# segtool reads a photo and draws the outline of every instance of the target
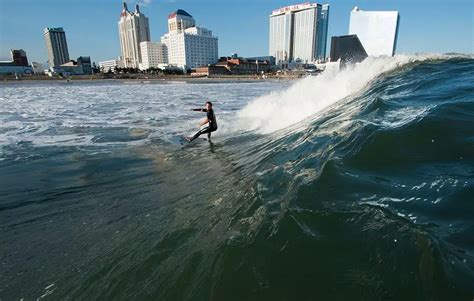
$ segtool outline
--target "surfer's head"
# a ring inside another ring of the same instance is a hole
[[[206,105],[206,109],[208,110],[212,109],[212,103],[209,101],[208,101],[204,104]]]

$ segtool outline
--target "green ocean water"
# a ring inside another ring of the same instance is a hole
[[[332,98],[332,89],[347,87],[374,65],[362,65],[365,69],[346,70],[342,75],[308,78],[299,83],[278,82],[193,84],[179,83],[139,85],[93,83],[9,85],[0,86],[0,286],[0,300],[252,300],[473,300],[474,291],[474,61],[471,57],[455,56],[405,61],[372,76],[368,82],[321,107],[311,105]],[[204,140],[182,147],[175,137],[194,131],[197,120],[203,117],[187,110],[209,99],[214,100],[219,127],[211,143]],[[311,91],[312,87],[328,86],[324,100]]]

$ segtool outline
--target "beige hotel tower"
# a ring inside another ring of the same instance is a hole
[[[124,1],[123,7],[118,25],[119,35],[121,50],[121,58],[125,67],[130,68],[139,68],[142,59],[141,56],[140,43],[146,41],[150,41],[150,32],[148,19],[139,9],[138,3],[134,12],[130,12],[127,7],[127,5]]]

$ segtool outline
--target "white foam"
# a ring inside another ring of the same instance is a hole
[[[264,134],[274,132],[299,122],[313,115],[343,99],[360,91],[379,75],[411,62],[439,58],[444,56],[433,54],[424,55],[398,55],[394,57],[369,58],[360,63],[342,70],[328,70],[315,77],[308,77],[299,81],[283,92],[269,94],[255,99],[238,113],[238,123],[237,128],[255,130]]]
[[[0,126],[0,146],[11,145],[24,142],[30,142],[36,146],[62,145],[67,146],[79,145],[114,144],[118,143],[127,145],[144,144],[157,137],[188,134],[197,131],[196,124],[205,117],[205,113],[191,112],[191,108],[203,106],[208,99],[214,103],[219,126],[218,135],[226,128],[225,120],[234,120],[235,112],[257,96],[268,93],[273,89],[282,89],[288,85],[276,82],[246,83],[193,84],[172,84],[124,85],[117,83],[99,83],[91,82],[68,85],[60,85],[53,83],[43,84],[8,84],[1,87]],[[120,134],[133,136],[135,131],[148,131],[148,135],[142,139],[126,139],[122,141],[113,137],[117,132],[117,127]],[[93,139],[96,135],[104,137],[106,142]],[[230,122],[228,128],[233,127]],[[108,135],[113,136],[109,140]]]

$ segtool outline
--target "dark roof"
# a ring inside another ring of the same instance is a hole
[[[176,12],[177,15],[182,15],[192,17],[190,14],[185,11],[181,9],[178,9]]]
[[[192,17],[190,14],[185,11],[181,9],[178,9],[178,10],[174,12],[169,15],[169,18],[172,18],[176,16],[177,15]]]
[[[213,65],[217,67],[222,66],[226,66],[235,65],[237,64],[227,61],[220,61],[216,63]]]
[[[9,62],[2,62],[4,61],[0,62],[0,66],[17,66],[15,62],[11,62],[7,61]]]

